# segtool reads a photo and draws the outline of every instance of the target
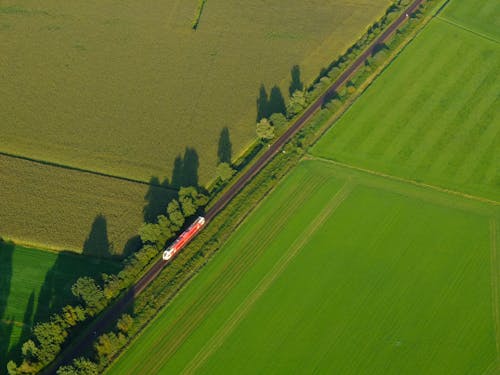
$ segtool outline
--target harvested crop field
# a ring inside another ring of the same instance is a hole
[[[308,83],[327,65],[356,40],[386,9],[390,0],[351,0],[264,2],[259,3],[212,0],[204,6],[197,31],[190,28],[198,0],[156,2],[72,1],[49,0],[37,4],[23,0],[5,0],[0,4],[0,133],[0,152],[72,168],[52,169],[5,155],[1,157],[0,186],[4,199],[0,208],[0,232],[3,236],[39,247],[80,251],[95,218],[102,213],[106,219],[114,254],[121,254],[128,239],[135,234],[142,217],[142,208],[151,202],[144,198],[148,191],[140,182],[172,187],[205,184],[214,176],[222,130],[228,128],[225,153],[235,158],[255,136],[255,122],[258,111],[265,113],[269,108],[257,107],[257,96],[288,99],[292,68],[296,65],[293,88]],[[137,185],[86,173],[77,174],[77,169],[138,181]],[[167,198],[149,194],[158,204]],[[156,205],[147,216],[154,217],[160,206]]]
[[[117,272],[120,266],[115,262],[63,252],[55,253],[17,246],[0,240],[0,366],[2,373],[5,368],[7,358],[11,359],[20,353],[19,345],[25,341],[29,335],[33,323],[47,320],[52,313],[59,312],[61,308],[75,300],[71,293],[71,287],[78,277],[83,276],[99,277],[102,272],[111,273]]]
[[[134,249],[137,244],[133,239],[137,234],[144,217],[165,208],[166,202],[174,193],[170,190],[163,188],[46,165],[0,155],[0,197],[1,195],[0,233],[16,242],[47,248],[66,250],[102,257],[120,256]]]
[[[175,157],[184,155],[186,146],[198,153],[200,181],[205,183],[212,178],[216,167],[218,137],[224,127],[228,126],[234,151],[239,152],[254,136],[254,125],[257,114],[256,102],[260,86],[264,84],[268,94],[274,84],[280,85],[283,96],[287,98],[291,68],[300,65],[302,82],[308,82],[350,45],[386,10],[390,0],[351,0],[264,2],[237,2],[225,0],[211,0],[204,8],[199,27],[195,32],[190,27],[198,0],[145,2],[99,0],[65,2],[49,0],[39,4],[21,0],[6,0],[0,5],[0,75],[1,151],[72,166],[147,181],[152,175],[171,178]]]
[[[108,372],[112,374],[161,373],[291,373],[315,371],[322,373],[360,374],[482,374],[487,369],[496,370],[496,346],[498,317],[494,314],[498,301],[498,264],[496,241],[500,213],[496,207],[429,189],[316,161],[305,161],[297,167],[244,223],[220,252],[143,333]]]
[[[426,28],[385,71],[321,140],[312,151],[315,155],[349,164],[476,195],[500,201],[500,79],[500,46],[498,42],[471,29],[482,22],[487,23],[489,15],[484,9],[493,9],[495,1],[473,2],[484,7],[481,12],[469,2],[452,1],[437,19],[433,20]],[[470,21],[462,26],[457,24],[466,10]]]

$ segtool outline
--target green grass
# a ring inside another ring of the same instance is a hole
[[[312,150],[312,154],[349,164],[411,179],[500,201],[500,111],[500,82],[497,78],[500,71],[500,44],[437,18],[421,33],[367,90]],[[448,17],[447,7],[440,17]]]
[[[306,161],[301,163],[256,210],[235,233],[220,252],[143,333],[107,373],[111,374],[160,373],[295,373],[308,372],[354,374],[482,374],[489,366],[493,371],[496,359],[494,303],[498,302],[498,274],[490,259],[497,249],[493,246],[492,231],[498,236],[499,211],[496,207],[429,189],[316,161]]]
[[[69,290],[78,277],[88,275],[97,277],[103,272],[111,273],[119,271],[119,265],[114,262],[76,255],[71,253],[54,253],[18,246],[4,242],[0,242],[0,363],[3,372],[6,359],[19,354],[16,350],[20,340],[26,340],[32,325],[34,321],[45,321],[53,313],[57,312],[68,303],[76,301]]]
[[[444,18],[456,23],[469,30],[486,35],[500,42],[500,3],[494,0],[485,0],[481,1],[471,0],[451,0],[449,4],[446,7],[443,16]]]

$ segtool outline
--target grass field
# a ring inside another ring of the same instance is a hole
[[[278,85],[287,99],[292,66],[299,65],[300,81],[306,84],[358,38],[372,22],[384,12],[390,0],[351,0],[307,1],[294,0],[279,4],[271,1],[237,3],[225,0],[211,0],[204,8],[197,32],[190,28],[198,0],[171,0],[161,3],[100,0],[64,2],[49,0],[39,4],[24,0],[3,0],[0,5],[0,110],[1,152],[136,180],[176,186],[205,183],[214,177],[219,139],[222,129],[229,128],[230,153],[235,157],[255,135],[256,101],[262,84],[268,96],[273,86]],[[121,253],[124,245],[140,223],[147,190],[144,186],[62,169],[58,170],[2,156],[0,160],[0,190],[4,198],[0,215],[0,235],[36,246],[80,251],[94,219],[101,213],[107,220],[107,232],[117,254]],[[153,213],[168,199],[152,187]]]
[[[452,1],[447,9],[423,31],[388,68],[319,142],[312,150],[312,154],[346,163],[481,196],[500,201],[500,82],[497,78],[500,71],[500,44],[471,30],[478,25],[487,25],[492,17],[499,18],[498,5],[496,1],[473,2]],[[467,13],[468,21],[461,26],[450,22],[460,23]],[[486,32],[479,28],[477,32]],[[488,9],[496,15],[491,15]]]
[[[2,198],[0,220],[0,233],[16,242],[20,242],[42,247],[79,252],[104,257],[123,254],[128,241],[136,235],[146,212],[153,211],[166,207],[165,201],[172,195],[171,191],[156,187],[85,173],[39,164],[0,155],[0,194]],[[128,247],[134,244],[129,242]]]
[[[69,253],[54,253],[17,246],[0,241],[0,362],[2,373],[5,368],[6,358],[18,355],[18,343],[27,339],[33,321],[44,321],[53,313],[58,311],[68,303],[74,301],[70,288],[77,278],[85,275],[98,276],[103,272],[111,273],[119,270],[119,264],[110,261],[98,260],[91,257],[85,257]]]
[[[486,369],[496,370],[496,342],[498,319],[498,259],[496,255],[500,213],[496,207],[318,161],[304,161],[295,169],[245,222],[220,252],[144,332],[110,370],[108,374],[162,373],[293,373],[307,372],[353,374],[483,374]]]
[[[500,19],[498,16],[500,13],[500,5],[497,1],[491,0],[478,1],[474,0],[452,0],[445,9],[444,19],[456,23],[457,25],[474,32],[487,36],[500,42]]]

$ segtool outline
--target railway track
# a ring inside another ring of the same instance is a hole
[[[380,36],[375,39],[372,43],[331,85],[328,90],[314,101],[287,130],[284,134],[273,143],[259,159],[254,162],[251,166],[224,194],[205,214],[207,225],[246,185],[274,156],[280,152],[282,148],[312,117],[322,106],[327,98],[333,94],[362,66],[378,45],[382,43],[407,21],[408,17],[412,15],[425,0],[415,0],[407,8]],[[58,368],[62,365],[70,363],[72,359],[81,356],[93,343],[96,337],[108,330],[108,322],[117,319],[137,296],[152,282],[169,262],[159,257],[158,261],[149,269],[147,273],[120,298],[104,311],[98,321],[82,336],[78,338],[78,342],[62,353],[55,362],[46,369],[42,374],[55,375]]]

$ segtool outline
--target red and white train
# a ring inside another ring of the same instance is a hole
[[[163,252],[163,260],[167,261],[173,258],[177,253],[181,251],[183,247],[189,243],[192,240],[205,224],[205,218],[200,216]]]

